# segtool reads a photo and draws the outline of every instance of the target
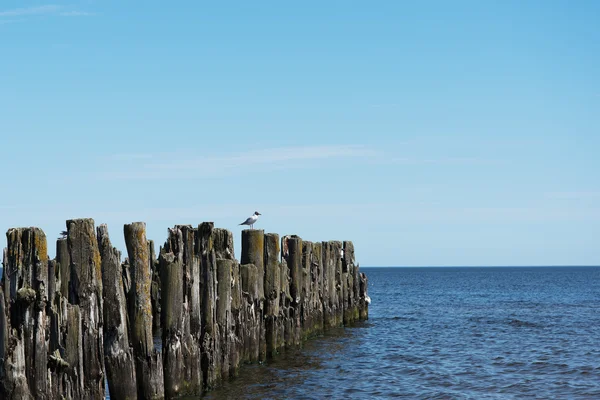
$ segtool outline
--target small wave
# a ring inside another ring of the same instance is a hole
[[[391,316],[387,317],[383,317],[379,319],[385,320],[389,320],[406,321],[410,321],[412,322],[417,321],[417,318],[413,317],[401,316]]]
[[[511,362],[507,362],[506,365],[508,367],[524,367],[526,364],[524,362],[516,361],[509,361]]]
[[[536,323],[521,320],[517,319],[512,319],[507,323],[510,325],[516,327],[526,327],[537,328],[542,327],[542,326]]]

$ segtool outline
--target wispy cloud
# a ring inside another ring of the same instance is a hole
[[[200,167],[205,165],[207,161],[211,162],[216,162],[225,167],[232,167],[262,164],[271,164],[284,162],[345,157],[356,157],[374,155],[374,151],[361,146],[351,145],[341,145],[339,146],[316,146],[294,147],[273,148],[217,157],[202,157],[188,160],[174,161],[169,161],[165,163],[155,164],[154,166],[159,168],[180,169],[185,169],[191,167]]]
[[[560,191],[556,192],[545,193],[547,198],[565,200],[600,200],[600,191]]]
[[[551,207],[540,205],[509,207],[500,206],[494,207],[463,206],[451,207],[428,202],[395,202],[391,203],[324,204],[288,205],[273,207],[268,212],[279,217],[289,217],[301,215],[309,215],[314,218],[346,219],[348,215],[353,214],[352,223],[376,224],[380,226],[394,224],[485,224],[511,224],[515,223],[577,221],[583,222],[600,221],[600,208],[596,207],[583,209],[570,207]]]
[[[159,154],[117,154],[110,157],[111,162],[130,162],[124,172],[115,173],[108,173],[104,176],[111,179],[157,179],[176,176],[182,178],[198,178],[228,175],[245,172],[250,168],[268,168],[272,169],[312,167],[314,161],[322,160],[348,158],[371,157],[377,156],[377,152],[364,146],[354,145],[333,145],[331,146],[307,146],[274,148],[214,156],[195,156],[165,153]]]
[[[473,165],[486,165],[502,163],[504,161],[473,157],[402,157],[385,151],[362,145],[325,145],[323,146],[300,146],[273,148],[217,155],[193,155],[189,153],[120,153],[112,155],[105,160],[117,171],[103,173],[102,177],[106,179],[171,179],[206,178],[237,175],[246,172],[250,169],[256,169],[273,171],[287,169],[310,168],[328,160],[359,159],[370,165],[401,166],[430,165],[450,166]]]
[[[383,158],[376,161],[376,162],[384,164],[411,165],[482,165],[495,164],[503,162],[502,160],[489,159],[474,157],[434,157],[430,158],[424,157],[390,157],[388,158]]]
[[[109,157],[113,160],[129,161],[133,160],[150,159],[154,156],[152,154],[140,153],[119,153],[111,156]]]
[[[96,13],[79,10],[73,10],[60,5],[50,4],[51,5],[46,5],[13,9],[0,11],[0,24],[26,21],[28,18],[45,15],[67,17],[81,17],[97,15]],[[18,19],[14,19],[14,17],[22,17]],[[13,18],[11,19],[5,19],[7,18]]]
[[[24,19],[1,19],[0,17],[0,25],[15,23],[24,21]]]
[[[60,10],[62,7],[58,5],[46,5],[42,6],[30,7],[23,8],[19,8],[10,10],[0,11],[0,17],[8,17],[21,16],[34,15],[54,13]]]
[[[90,12],[82,11],[67,11],[63,12],[60,12],[59,14],[60,16],[69,17],[91,16],[97,15],[98,14]]]
[[[381,103],[379,104],[371,104],[370,107],[373,108],[395,108],[400,107],[403,105],[399,103]]]

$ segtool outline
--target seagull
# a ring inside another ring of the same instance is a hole
[[[253,225],[258,219],[261,214],[259,212],[255,211],[255,212],[251,217],[247,218],[244,222],[239,224],[240,225],[249,225],[253,230]]]
[[[68,236],[68,232],[66,230],[62,230],[60,234],[63,239],[67,237]]]

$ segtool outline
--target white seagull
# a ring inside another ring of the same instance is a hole
[[[261,214],[259,212],[255,211],[255,212],[252,216],[248,218],[243,222],[238,225],[249,225],[253,230],[253,225],[258,219]]]

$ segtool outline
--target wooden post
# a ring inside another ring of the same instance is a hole
[[[120,252],[112,246],[109,237],[107,226],[103,224],[97,228],[97,237],[101,259],[102,279],[104,299],[103,309],[104,315],[104,363],[106,368],[109,391],[112,399],[137,399],[137,384],[133,352],[129,345],[129,332],[127,322],[127,304],[123,288],[120,260]]]
[[[129,310],[130,331],[135,363],[138,389],[138,399],[159,399],[164,398],[163,370],[161,353],[154,349],[152,333],[151,283],[148,248],[146,237],[145,222],[136,222],[124,225],[124,235],[130,264],[132,284],[130,292]]]

